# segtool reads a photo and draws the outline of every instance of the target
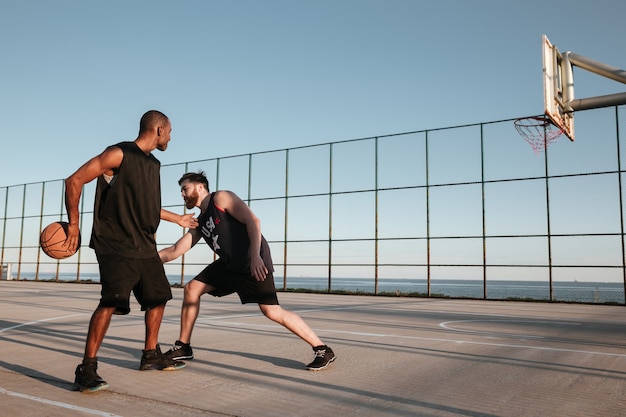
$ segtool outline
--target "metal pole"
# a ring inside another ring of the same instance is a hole
[[[486,224],[485,201],[485,186],[484,163],[484,127],[481,123],[480,128],[481,170],[481,190],[482,198],[481,196],[482,208],[482,239],[483,261],[483,299],[487,299],[487,258],[486,251],[487,253],[486,244]]]
[[[247,194],[247,198],[248,206],[252,205],[251,204],[251,190],[252,162],[252,154],[248,154],[248,175]]]
[[[553,274],[552,260],[551,243],[551,228],[550,215],[549,192],[548,158],[548,149],[546,137],[547,133],[547,129],[544,125],[544,158],[546,190],[546,205],[547,227],[548,258],[549,284],[549,297],[550,301],[554,301]]]
[[[626,84],[626,71],[580,55],[571,52],[567,52],[563,54],[565,60],[571,64],[601,76],[621,83]],[[572,91],[565,104],[568,108],[574,111],[608,107],[626,104],[626,93],[621,93],[578,99],[573,99],[573,85],[567,87]]]
[[[41,201],[40,206],[39,227],[40,232],[43,228],[43,220],[44,206],[45,190],[45,186],[46,182],[43,182],[42,184]],[[35,275],[35,281],[39,281],[39,275],[41,255],[41,250],[37,250],[37,261]]]
[[[626,84],[626,71],[580,55],[571,52],[567,52],[563,55],[567,55],[571,64],[586,70],[618,82]]]
[[[431,250],[430,227],[430,212],[429,189],[429,167],[428,130],[425,133],[425,167],[426,173],[425,177],[426,185],[426,233],[427,251],[426,255],[427,271],[427,295],[431,297]]]
[[[22,211],[21,215],[20,236],[19,248],[18,261],[18,267],[17,278],[20,279],[21,275],[21,269],[23,250],[23,240],[25,220],[25,216],[26,188],[26,184],[24,184],[23,188]]]
[[[289,180],[289,149],[286,149],[285,154],[285,187],[284,218],[284,226],[283,249],[283,290],[286,290],[287,286],[287,273],[288,241],[288,220]]]
[[[184,287],[184,282],[185,262],[185,258],[186,254],[184,252],[181,257],[180,279],[180,285]],[[187,161],[184,165],[184,173],[185,173],[189,172],[188,167],[189,163]],[[185,204],[183,204],[183,214],[187,214],[187,209]],[[181,233],[181,237],[185,235],[186,231],[183,227]]]
[[[64,200],[65,192],[65,183],[66,182],[62,181],[61,202],[59,213],[59,221],[63,221],[63,213],[65,206],[65,198]],[[56,260],[56,267],[55,282],[59,282],[60,266],[60,260]],[[82,194],[82,188],[81,190],[81,196]]]
[[[581,99],[573,99],[566,104],[574,111],[610,107],[615,106],[622,105],[626,104],[626,93],[618,93],[614,94],[594,97]]]
[[[375,258],[374,262],[375,266],[375,272],[374,294],[378,294],[379,278],[379,225],[378,221],[379,219],[379,199],[378,168],[378,159],[379,143],[379,139],[377,136],[375,139],[375,220],[375,236],[374,240],[375,246]]]
[[[332,142],[329,146],[329,207],[328,240],[328,292],[331,293],[332,275],[332,182],[333,160],[333,146]]]
[[[2,245],[2,251],[0,257],[0,269],[4,264],[5,247],[6,237],[7,216],[8,212],[8,202],[9,194],[8,192],[9,188],[5,186],[5,203],[3,221]]]
[[[621,157],[620,144],[620,136],[619,113],[617,105],[615,109],[616,137],[616,147],[618,170],[618,186],[620,214],[621,247],[622,253],[622,269],[624,292],[624,303],[626,303],[626,247],[624,239],[624,213],[623,202],[622,179]]]

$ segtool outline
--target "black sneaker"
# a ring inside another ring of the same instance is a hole
[[[190,344],[181,342],[180,340],[176,340],[172,348],[163,354],[166,357],[173,360],[189,360],[193,359],[193,351]]]
[[[73,385],[73,390],[83,392],[87,391],[92,392],[107,388],[109,384],[101,378],[97,373],[97,358],[93,358],[91,359],[85,359],[82,364],[78,365],[75,371],[75,381]]]
[[[154,350],[143,350],[140,367],[140,371],[149,370],[161,370],[168,371],[181,369],[186,366],[185,362],[174,360],[166,357],[161,352],[160,347],[158,344]]]
[[[336,357],[332,349],[325,345],[321,345],[313,348],[315,355],[314,361],[307,365],[307,370],[317,371],[322,370],[326,368],[334,361],[335,361]]]

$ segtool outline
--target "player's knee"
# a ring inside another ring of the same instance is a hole
[[[282,319],[282,313],[283,311],[281,307],[276,305],[261,305],[259,306],[263,314],[269,319],[276,322],[280,322]]]
[[[200,297],[201,293],[196,286],[197,285],[192,285],[191,282],[184,286],[183,292],[185,300],[194,300]]]
[[[289,313],[280,306],[276,305],[266,305],[262,306],[261,310],[266,317],[271,320],[282,325],[285,321],[285,315]]]

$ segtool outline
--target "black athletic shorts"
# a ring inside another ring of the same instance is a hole
[[[163,265],[157,253],[153,258],[136,259],[115,255],[103,255],[97,256],[100,271],[101,293],[100,307],[116,307],[115,314],[128,314],[130,310],[130,296],[131,290],[141,306],[141,310],[144,311],[164,304],[172,298],[171,286],[166,276]]]
[[[248,273],[235,272],[231,270],[227,269],[222,259],[218,259],[209,265],[198,275],[194,279],[211,286],[215,288],[208,293],[219,298],[237,292],[242,304],[253,303],[271,305],[277,305],[279,304],[274,283],[273,275],[270,271],[264,281],[258,281]]]

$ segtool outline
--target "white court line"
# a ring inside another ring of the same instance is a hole
[[[253,313],[248,313],[225,315],[199,315],[197,320],[208,321],[223,320],[227,320],[235,318],[263,317],[263,314],[258,310]],[[315,312],[326,311],[334,311],[349,310],[359,308],[354,306],[347,307],[342,307],[320,308],[310,309],[292,310],[288,310],[295,313],[300,314]]]
[[[24,323],[9,327],[0,329],[0,333],[22,327],[43,322],[51,321],[56,320],[72,317],[83,315],[85,314],[83,313],[78,313],[80,314],[75,314],[69,315],[50,318],[33,321]]]
[[[499,347],[521,349],[575,353],[626,358],[626,354],[593,351],[574,349],[548,347],[486,342],[455,339],[434,338],[430,337],[411,336],[383,333],[370,333],[328,329],[320,329],[315,332],[333,333],[376,338],[402,339],[417,340],[433,342],[441,342],[457,344],[477,345],[482,346]],[[223,324],[216,322],[211,324],[216,327],[222,327],[226,328],[236,326],[240,327],[245,326],[257,328],[278,328],[285,329],[276,323],[264,324],[255,324],[240,322],[231,322]]]
[[[566,325],[577,326],[581,323],[560,322],[537,320],[533,321],[529,320],[459,320],[455,321],[441,322],[439,326],[445,329],[458,332],[470,333],[489,334],[496,336],[509,336],[525,338],[541,339],[545,338],[542,336],[538,336],[521,334],[501,333],[485,331],[459,329],[448,325],[458,323],[483,323],[487,322],[508,323],[532,323],[530,324],[538,323],[545,324]]]
[[[79,411],[94,415],[106,417],[123,417],[118,415],[106,412],[86,408],[71,404],[48,400],[43,398],[32,396],[25,394],[6,390],[0,387],[0,394],[3,394],[16,397],[34,401],[58,407]],[[28,322],[5,328],[0,329],[0,333],[14,329],[38,323],[56,320],[83,315],[85,313],[78,313],[80,314],[75,314],[49,318],[35,321]]]
[[[123,417],[118,415],[98,410],[91,409],[71,404],[48,400],[43,398],[24,394],[7,390],[0,387],[0,394],[3,394],[20,398],[34,401],[49,405],[78,411],[94,415],[106,417]]]
[[[558,348],[545,347],[499,343],[482,342],[462,340],[452,339],[435,338],[386,334],[364,333],[327,330],[325,331],[335,333],[341,333],[364,336],[375,337],[381,338],[379,337],[417,340],[440,342],[451,342],[457,344],[462,344],[510,348],[536,350],[545,351],[551,351],[588,354],[595,355],[604,356],[621,357],[626,358],[626,354],[625,354],[591,351],[574,349]]]

